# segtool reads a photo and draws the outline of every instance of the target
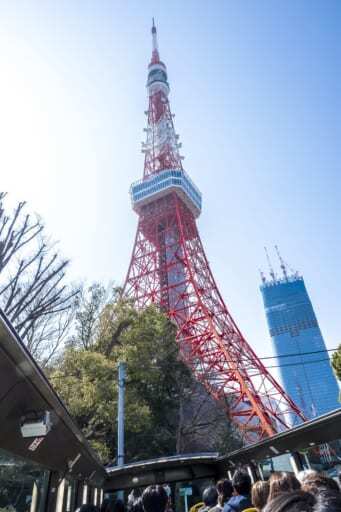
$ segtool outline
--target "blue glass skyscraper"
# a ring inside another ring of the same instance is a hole
[[[260,288],[262,293],[269,330],[280,368],[280,373],[284,389],[309,419],[340,407],[338,385],[330,364],[324,340],[321,333],[316,316],[302,277],[297,274],[289,275],[282,259],[280,259],[283,272],[283,278],[277,279],[270,264],[271,281],[266,280],[262,274],[263,283]]]

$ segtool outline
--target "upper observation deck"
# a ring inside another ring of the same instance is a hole
[[[200,192],[189,177],[183,170],[177,169],[165,169],[143,180],[140,180],[132,184],[130,190],[133,208],[138,214],[142,206],[170,193],[174,192],[182,199],[193,214],[196,219],[201,214],[202,197]]]

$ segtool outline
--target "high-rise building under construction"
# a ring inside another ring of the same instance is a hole
[[[329,361],[328,352],[310,299],[302,276],[297,273],[289,272],[276,247],[280,261],[283,276],[278,279],[268,258],[270,273],[270,279],[266,279],[263,273],[261,289],[269,330],[273,345],[278,361],[282,382],[285,390],[299,406],[307,418],[315,417],[340,407],[338,399],[339,389]]]

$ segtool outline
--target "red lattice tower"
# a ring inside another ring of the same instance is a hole
[[[177,326],[177,339],[182,357],[192,369],[196,377],[225,408],[228,416],[239,428],[246,443],[254,442],[271,435],[305,419],[301,412],[267,370],[244,338],[227,309],[218,289],[209,266],[196,225],[196,220],[201,210],[201,193],[183,170],[182,159],[179,153],[180,144],[174,126],[168,98],[169,90],[166,67],[160,60],[157,44],[156,29],[153,22],[152,32],[153,42],[152,60],[149,65],[147,87],[149,94],[148,122],[146,130],[146,142],[142,143],[142,151],[145,155],[144,174],[142,180],[133,184],[131,190],[133,208],[140,215],[133,252],[125,285],[125,295],[133,299],[138,308],[143,308],[152,303],[160,306]]]

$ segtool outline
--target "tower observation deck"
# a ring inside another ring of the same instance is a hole
[[[166,169],[158,172],[156,175],[152,175],[147,178],[134,183],[131,187],[131,195],[133,208],[138,214],[141,210],[141,207],[173,192],[177,194],[185,203],[196,218],[199,216],[201,211],[202,197],[200,192],[183,169]]]
[[[181,144],[175,130],[168,97],[170,92],[166,65],[160,60],[156,29],[153,21],[152,32],[152,57],[148,69],[147,88],[149,99],[145,137],[142,147],[144,158],[144,170],[142,179],[132,184],[130,191],[133,208],[139,217],[136,237],[124,289],[125,295],[133,300],[137,308],[143,308],[151,304],[157,304],[177,327],[177,339],[181,356],[191,369],[196,377],[225,410],[228,418],[237,425],[245,443],[258,441],[305,419],[299,409],[273,378],[255,354],[237,327],[224,302],[215,283],[196,225],[196,218],[201,214],[202,202],[201,193],[184,170],[180,153]]]

